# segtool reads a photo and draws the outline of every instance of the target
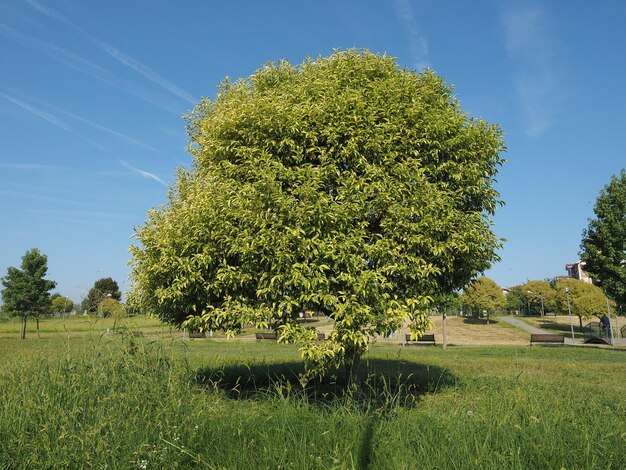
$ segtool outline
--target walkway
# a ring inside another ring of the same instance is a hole
[[[506,322],[516,327],[526,331],[531,334],[544,334],[547,332],[539,328],[533,326],[517,318],[508,316],[499,316],[498,319]],[[578,344],[573,342],[571,337],[565,336],[565,344]]]

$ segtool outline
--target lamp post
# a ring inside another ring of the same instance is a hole
[[[569,293],[569,288],[566,287],[565,289],[567,300],[569,316],[571,333],[573,343],[575,341],[574,334],[572,318],[570,302]]]
[[[540,296],[541,304],[541,313],[542,321],[545,321],[545,316],[544,305],[543,296],[541,293],[537,293],[530,290],[526,290],[528,291],[526,292],[534,295],[538,295]]]

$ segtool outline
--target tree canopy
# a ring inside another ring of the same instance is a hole
[[[74,303],[71,299],[60,294],[53,294],[51,297],[51,308],[53,313],[55,312],[64,313],[71,312],[74,307]]]
[[[568,313],[567,298],[568,294],[566,288],[569,292],[570,306],[572,314],[578,316],[581,331],[583,326],[583,320],[587,320],[595,316],[600,317],[607,312],[607,302],[606,297],[602,289],[586,282],[577,279],[565,278],[558,278],[555,283],[555,299],[558,310],[562,313]],[[609,299],[609,304],[611,308],[615,308],[615,302]]]
[[[622,313],[626,313],[626,170],[621,170],[619,176],[614,175],[609,183],[600,193],[594,207],[595,218],[590,219],[588,227],[583,233],[583,240],[581,246],[581,258],[585,263],[585,269],[596,283],[600,285],[610,297],[616,301],[619,309]]]
[[[8,315],[21,317],[22,321],[21,328],[21,339],[25,338],[27,317],[32,316],[38,319],[40,315],[49,313],[51,304],[49,291],[56,287],[56,282],[45,279],[47,272],[47,256],[41,253],[36,247],[25,253],[22,258],[21,269],[9,267],[6,276],[2,278],[3,291],[2,289],[3,311]]]
[[[494,312],[503,309],[506,303],[506,299],[501,287],[497,283],[491,279],[486,277],[479,277],[468,284],[468,285],[463,291],[462,298],[463,304],[470,308],[473,312],[478,313],[481,311]]]
[[[121,292],[117,283],[110,277],[95,280],[94,286],[90,289],[86,298],[83,302],[82,307],[83,308],[93,313],[97,311],[100,303],[103,299],[110,298],[119,301],[121,300]]]
[[[417,73],[399,67],[393,58],[351,49],[293,65],[285,61],[268,64],[247,79],[222,82],[215,100],[205,98],[187,118],[193,170],[180,169],[165,206],[150,211],[145,225],[136,230],[137,245],[131,246],[132,298],[135,304],[177,325],[189,319],[198,326],[235,332],[246,322],[277,328],[280,340],[300,341],[309,370],[321,371],[329,364],[355,364],[373,335],[398,327],[404,320],[422,320],[432,298],[459,289],[495,260],[500,241],[492,231],[490,219],[501,201],[492,183],[501,163],[504,146],[500,128],[464,114],[448,85],[432,71]],[[332,316],[336,325],[324,343],[297,321],[299,311],[319,311]]]

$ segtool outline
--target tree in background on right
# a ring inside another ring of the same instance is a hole
[[[626,314],[626,172],[623,168],[619,175],[612,176],[610,183],[602,189],[594,207],[595,218],[590,219],[588,227],[583,231],[583,240],[581,244],[581,259],[586,263],[585,269],[592,278],[595,284],[603,288],[606,294],[615,300],[618,311],[622,314]]]

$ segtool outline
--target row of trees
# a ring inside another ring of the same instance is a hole
[[[69,313],[77,307],[71,299],[58,293],[49,294],[56,286],[56,282],[45,278],[48,270],[47,261],[47,256],[41,253],[39,249],[33,248],[24,254],[20,268],[9,267],[6,276],[1,279],[3,287],[2,294],[2,313],[9,316],[21,318],[20,338],[25,339],[27,317],[33,317],[37,323],[37,331],[39,335],[39,321],[41,317],[55,313]],[[110,316],[119,317],[126,316],[126,308],[121,302],[121,293],[116,282],[110,278],[104,278],[95,282],[81,306],[85,312],[97,313],[101,316]]]
[[[483,311],[492,312],[506,311],[515,312],[525,311],[529,314],[553,313],[558,314],[568,314],[570,309],[573,315],[578,316],[581,330],[583,326],[583,321],[595,317],[600,317],[607,312],[607,302],[612,311],[616,307],[615,302],[607,299],[603,290],[596,286],[576,279],[566,278],[556,278],[550,281],[533,280],[521,285],[511,288],[506,295],[501,287],[494,281],[485,277],[481,277],[471,282],[464,290],[461,299],[464,306],[476,315]]]

